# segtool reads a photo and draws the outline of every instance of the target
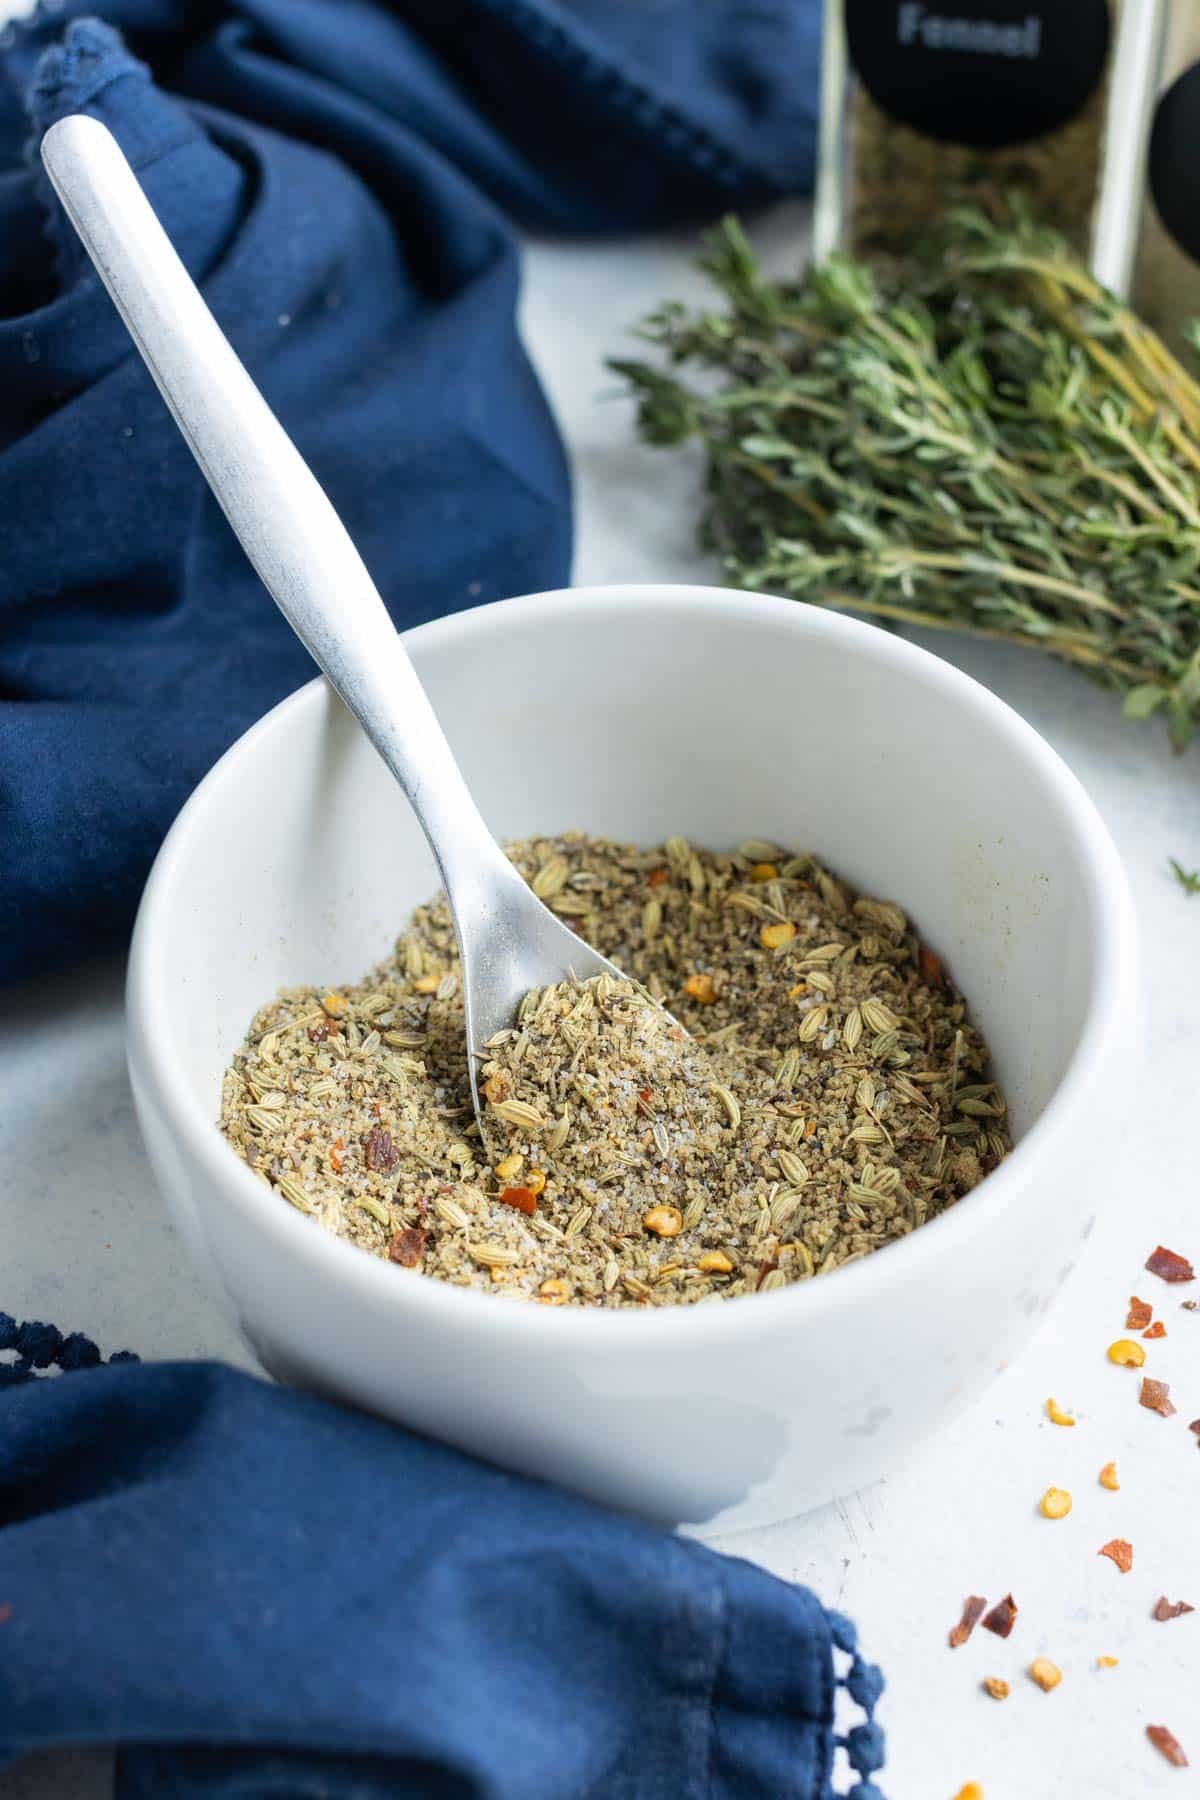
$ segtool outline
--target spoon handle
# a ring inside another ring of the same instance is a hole
[[[77,114],[52,125],[41,142],[42,160],[63,205],[222,509],[268,591],[406,792],[451,891],[502,857],[476,807],[410,659],[355,546],[324,491],[254,384],[179,258],[114,137],[99,121]]]

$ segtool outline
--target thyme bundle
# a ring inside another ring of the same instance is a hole
[[[661,362],[613,361],[637,397],[640,435],[659,447],[699,440],[707,456],[707,488],[700,533],[736,583],[901,624],[957,630],[1046,650],[1122,694],[1130,718],[1164,711],[1175,747],[1186,747],[1200,715],[1200,386],[1153,332],[1095,282],[1059,236],[1020,214],[1000,226],[976,209],[949,213],[934,256],[903,278],[886,279],[839,255],[794,281],[767,280],[737,222],[729,219],[709,242],[703,264],[724,299],[721,309],[696,314],[669,302],[639,332],[662,354]]]

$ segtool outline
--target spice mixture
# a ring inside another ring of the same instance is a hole
[[[225,1079],[220,1127],[241,1156],[293,1206],[375,1254],[449,1282],[558,1303],[667,1305],[776,1288],[835,1268],[909,1232],[975,1186],[1009,1149],[1005,1102],[988,1073],[986,1048],[936,955],[917,940],[899,906],[857,895],[810,857],[754,841],[727,855],[697,850],[679,837],[648,851],[571,834],[512,846],[510,856],[541,898],[636,982],[600,978],[529,993],[513,1025],[479,1050],[486,1142],[472,1117],[455,937],[444,898],[417,909],[393,959],[352,989],[291,989],[259,1012]]]
[[[916,244],[954,207],[977,205],[998,221],[1008,218],[1013,194],[1024,196],[1040,223],[1059,232],[1082,257],[1088,253],[1100,184],[1108,92],[1104,81],[1076,117],[1035,140],[1002,149],[981,150],[938,141],[889,116],[860,85],[852,98],[852,168],[846,234],[849,253],[870,261],[905,262]]]

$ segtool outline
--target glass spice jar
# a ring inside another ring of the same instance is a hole
[[[951,206],[970,202],[1003,218],[1009,195],[1022,194],[1035,217],[1061,231],[1086,259],[1091,257],[1101,216],[1100,199],[1122,109],[1116,105],[1116,70],[1121,70],[1122,107],[1128,112],[1132,91],[1153,92],[1153,61],[1145,47],[1147,19],[1157,14],[1162,0],[950,0],[945,9],[935,0],[826,0],[821,97],[821,138],[812,245],[818,260],[837,248],[874,262],[901,261]],[[1107,212],[1110,239],[1130,230],[1114,199]]]
[[[1200,318],[1200,165],[1197,160],[1200,139],[1200,0],[1169,0],[1159,83],[1148,131],[1139,209],[1140,234],[1132,293],[1134,308],[1178,348],[1186,326]]]

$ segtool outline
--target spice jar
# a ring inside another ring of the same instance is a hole
[[[1107,165],[1133,90],[1153,94],[1154,62],[1146,46],[1156,42],[1147,24],[1160,10],[1160,0],[956,0],[951,9],[911,0],[826,0],[822,82],[820,163],[814,217],[814,252],[821,259],[836,247],[872,261],[896,260],[908,254],[950,206],[970,202],[1002,217],[1011,195],[1022,195],[1035,217],[1061,231],[1085,258],[1092,256]],[[1111,230],[1129,232],[1128,218],[1114,202],[1107,211]],[[1115,71],[1122,72],[1122,107],[1115,106]]]
[[[1132,297],[1137,311],[1165,336],[1179,340],[1186,325],[1200,317],[1200,180],[1197,175],[1197,145],[1200,140],[1200,0],[1172,0],[1168,8],[1159,87],[1148,132],[1148,150],[1140,194],[1140,234]]]

